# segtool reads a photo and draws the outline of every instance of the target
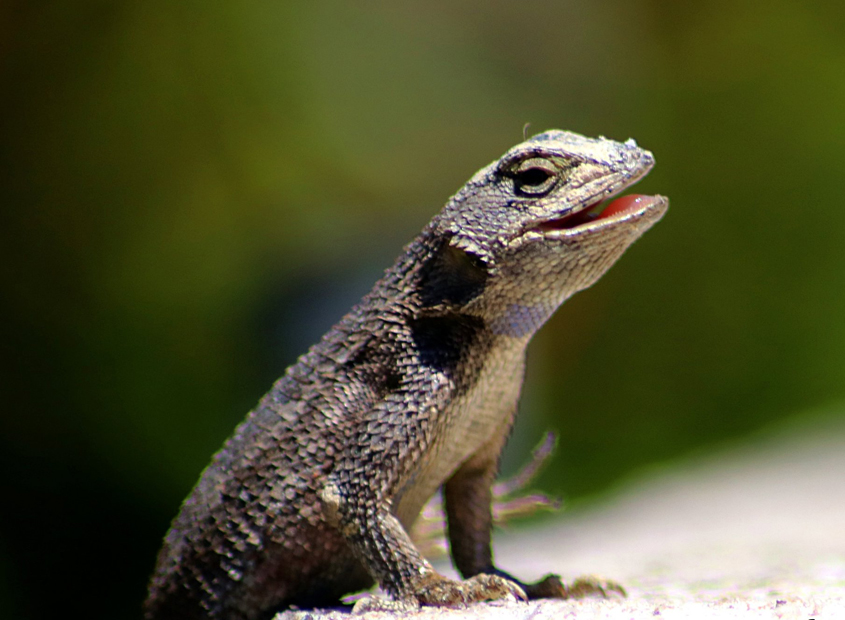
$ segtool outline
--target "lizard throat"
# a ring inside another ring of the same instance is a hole
[[[586,207],[574,213],[569,214],[563,217],[542,222],[533,229],[540,232],[560,230],[569,230],[585,224],[589,224],[617,216],[621,219],[642,209],[645,202],[651,201],[653,197],[633,194],[609,201],[600,202]]]

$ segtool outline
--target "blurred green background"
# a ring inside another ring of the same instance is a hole
[[[0,3],[0,268],[3,509],[0,513],[0,617],[35,619],[76,611],[89,618],[136,618],[161,537],[209,457],[279,374],[365,292],[406,243],[473,173],[530,133],[554,127],[636,141],[656,154],[657,167],[636,191],[669,195],[670,212],[599,284],[570,301],[543,330],[531,348],[522,417],[505,466],[524,460],[544,429],[559,429],[560,447],[540,486],[575,500],[599,493],[630,472],[751,431],[771,422],[845,398],[845,219],[841,183],[845,158],[845,3],[830,1],[579,1],[281,2],[11,2]]]

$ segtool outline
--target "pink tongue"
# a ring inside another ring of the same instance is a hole
[[[595,219],[604,219],[626,211],[634,211],[638,209],[641,202],[650,197],[643,195],[627,195],[610,202]]]

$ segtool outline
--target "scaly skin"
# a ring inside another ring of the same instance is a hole
[[[586,210],[638,181],[653,166],[653,157],[634,143],[587,138],[568,132],[548,131],[512,148],[499,160],[477,172],[407,248],[370,293],[278,380],[216,455],[185,502],[163,543],[145,607],[146,619],[261,619],[289,606],[335,605],[341,596],[378,582],[399,606],[452,605],[511,596],[567,596],[576,591],[601,591],[601,584],[567,589],[555,575],[535,584],[523,584],[494,567],[491,551],[490,488],[514,417],[522,381],[526,346],[534,333],[567,298],[595,282],[631,244],[665,213],[669,202],[660,196],[625,199],[608,208],[609,216],[586,221]],[[466,581],[458,582],[438,575],[406,534],[424,503],[443,484],[452,558]]]

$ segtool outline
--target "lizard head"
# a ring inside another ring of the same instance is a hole
[[[603,138],[593,139],[569,132],[548,130],[510,149],[502,158],[481,170],[456,194],[429,227],[437,238],[447,240],[440,253],[448,259],[442,264],[460,271],[459,277],[475,284],[473,294],[463,297],[461,311],[483,317],[497,332],[516,337],[530,336],[569,296],[593,284],[621,255],[638,238],[664,215],[669,200],[660,196],[616,196],[645,176],[654,164],[654,157],[631,140],[621,143]]]

